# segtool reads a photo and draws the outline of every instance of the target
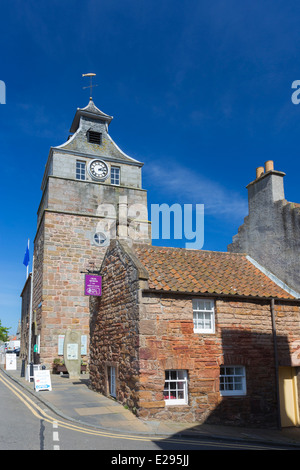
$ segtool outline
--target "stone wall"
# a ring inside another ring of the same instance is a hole
[[[299,311],[299,307],[294,305],[290,305],[286,303],[279,304],[275,307],[276,315],[276,327],[279,358],[279,366],[283,366],[300,367],[300,334]]]
[[[283,178],[285,173],[274,171],[270,171],[263,174],[248,185],[248,196],[249,214],[245,217],[244,222],[239,228],[231,243],[228,247],[228,251],[246,253],[261,265],[297,292],[300,292],[300,274],[299,267],[300,245],[300,204],[288,202],[284,196]]]
[[[31,272],[26,281],[23,289],[21,295],[22,300],[21,315],[21,331],[20,352],[20,356],[22,359],[28,356],[28,341],[29,337],[28,333],[29,329],[30,309],[31,285]]]
[[[276,423],[275,402],[275,372],[270,307],[269,303],[226,301],[217,300],[215,305],[216,313],[216,334],[199,334],[193,332],[193,316],[192,299],[167,296],[158,297],[153,294],[143,297],[141,310],[140,351],[140,372],[141,380],[140,403],[140,416],[146,419],[167,419],[206,422],[213,422],[249,424]],[[165,405],[163,394],[165,372],[169,369],[183,369],[188,371],[188,406],[173,406]],[[221,397],[219,391],[219,381],[220,367],[224,365],[245,365],[247,372],[247,395],[240,397]]]
[[[116,385],[118,401],[129,406],[131,410],[136,411],[138,406],[139,378],[139,338],[138,334],[139,324],[138,290],[139,286],[139,278],[137,270],[119,244],[115,243],[113,248],[105,258],[101,272],[103,277],[102,298],[91,298],[91,316],[90,329],[91,333],[90,348],[90,376],[92,389],[109,396],[108,371],[109,366],[116,366]]]
[[[113,205],[115,209],[115,215],[118,219],[118,203],[126,196],[128,207],[135,204],[139,204],[144,205],[147,209],[147,191],[140,189],[106,185],[103,183],[94,183],[83,181],[79,181],[54,177],[50,177],[46,189],[47,197],[45,197],[48,206],[41,206],[41,210],[45,207],[45,209],[71,213],[80,215],[87,214],[95,216],[104,216],[104,212],[101,208],[101,205]],[[108,212],[108,216],[112,215]]]
[[[34,296],[33,306],[37,328],[36,334],[40,334],[40,361],[51,367],[53,359],[58,356],[58,335],[63,335],[68,327],[80,330],[83,335],[89,336],[89,305],[88,298],[84,296],[84,274],[91,270],[99,269],[107,247],[98,246],[95,242],[94,238],[95,232],[110,233],[113,238],[119,233],[119,198],[125,198],[127,204],[125,211],[132,204],[143,204],[147,207],[146,191],[138,189],[111,186],[97,183],[90,183],[54,177],[49,177],[38,213],[38,227],[35,243]],[[140,228],[138,235],[146,238],[141,238],[142,242],[151,241],[150,226],[145,220],[139,224],[138,220],[135,225]],[[115,207],[114,218],[107,219],[105,207],[100,204],[111,204]],[[125,216],[124,227],[127,231],[127,221]]]
[[[58,335],[64,334],[68,328],[80,330],[82,335],[89,335],[89,299],[84,294],[84,280],[85,272],[99,268],[106,249],[92,244],[90,232],[95,223],[95,219],[88,216],[81,216],[45,211],[43,220],[44,230],[40,232],[41,239],[36,239],[36,248],[40,244],[40,253],[36,258],[34,275],[37,284],[42,284],[36,292],[34,307],[36,311],[37,330],[41,335],[40,340],[41,352],[40,361],[50,366],[54,358],[58,357]],[[41,289],[41,295],[36,295]]]
[[[276,390],[274,352],[270,302],[257,301],[215,300],[216,320],[216,334],[199,334],[193,332],[193,311],[191,298],[168,295],[158,296],[150,294],[142,296],[140,314],[140,390],[139,415],[145,419],[169,419],[181,421],[192,421],[214,423],[267,426],[276,426]],[[279,365],[299,366],[300,347],[299,336],[299,307],[288,303],[275,306]],[[163,394],[165,371],[169,369],[183,369],[188,371],[188,406],[173,406],[165,405]],[[232,397],[222,397],[219,392],[219,374],[221,365],[243,365],[246,369],[246,380],[247,392],[246,396]]]
[[[69,153],[65,153],[62,151],[53,151],[53,155],[51,155],[51,160],[52,164],[49,163],[49,175],[53,175],[62,178],[71,179],[75,179],[76,160],[84,162],[88,165],[92,158],[104,158],[103,151],[103,146],[101,146],[100,153],[98,147],[97,150],[98,154],[93,156],[92,151],[96,145],[90,143],[89,156],[83,155],[72,155]],[[120,168],[121,186],[140,188],[142,187],[141,178],[141,166],[134,165],[129,162],[124,162],[120,160],[105,160],[109,168],[112,166],[116,166]],[[107,186],[111,184],[111,177],[109,176],[102,184]],[[86,171],[86,181],[95,183],[94,182],[87,171]]]

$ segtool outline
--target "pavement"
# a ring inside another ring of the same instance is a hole
[[[138,436],[146,436],[152,439],[181,437],[218,439],[234,441],[262,443],[285,446],[291,446],[295,449],[300,449],[300,427],[294,427],[278,429],[268,429],[246,428],[232,426],[177,422],[167,421],[147,421],[137,418],[134,414],[112,398],[105,397],[89,388],[89,374],[82,374],[78,380],[70,379],[68,374],[61,375],[51,374],[51,380],[52,390],[35,391],[34,384],[21,376],[21,361],[17,360],[17,370],[5,370],[4,365],[0,363],[0,370],[22,388],[29,392],[60,417],[75,423],[118,434],[128,434]]]

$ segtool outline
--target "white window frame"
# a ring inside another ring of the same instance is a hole
[[[245,366],[237,365],[222,365],[220,368],[220,392],[221,396],[241,396],[246,395],[246,373]]]
[[[84,161],[76,160],[76,171],[75,175],[77,180],[82,180],[80,181],[86,180],[86,162]]]
[[[201,298],[197,299],[193,299],[193,313],[194,333],[200,333],[215,334],[215,302],[211,299],[206,299]]]
[[[120,185],[120,176],[121,170],[120,172],[120,167],[115,166],[111,166],[111,173],[110,171],[111,177],[111,184],[116,185]]]
[[[164,396],[165,404],[170,406],[177,405],[184,405],[188,404],[188,375],[187,370],[166,370],[165,373]]]

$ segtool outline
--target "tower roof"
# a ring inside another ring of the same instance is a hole
[[[109,125],[113,118],[113,117],[106,114],[96,107],[92,99],[91,98],[87,106],[83,108],[77,108],[76,114],[75,114],[70,130],[71,133],[75,133],[79,126],[80,117],[83,116],[97,120],[106,122]]]

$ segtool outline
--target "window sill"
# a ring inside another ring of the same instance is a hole
[[[169,407],[174,406],[176,407],[181,406],[188,406],[188,403],[184,401],[174,400],[165,400],[165,406]]]
[[[205,330],[195,329],[192,331],[196,334],[207,334],[211,335],[215,334],[215,331],[213,330]]]

